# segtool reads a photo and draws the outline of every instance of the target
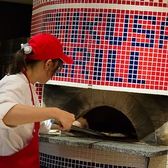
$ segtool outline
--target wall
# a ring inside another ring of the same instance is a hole
[[[27,42],[28,38],[30,35],[31,18],[32,10],[32,5],[25,5],[16,3],[0,2],[0,9],[1,13],[0,18],[0,25],[1,23],[0,30],[0,79],[5,75],[6,69],[10,63],[15,52],[20,49],[20,44],[23,43]]]
[[[31,35],[41,32],[51,33],[60,39],[65,53],[74,59],[73,65],[64,65],[61,73],[54,77],[48,83],[62,85],[107,90],[126,91],[138,93],[143,93],[167,95],[168,83],[168,62],[167,58],[168,44],[168,38],[167,34],[168,28],[168,9],[167,0],[126,0],[119,0],[121,1],[113,0],[59,0],[45,1],[34,0],[32,18]]]
[[[0,18],[0,22],[1,26],[0,27],[0,42],[7,41],[7,40],[14,39],[22,37],[30,37],[31,18],[32,12],[32,5],[27,5],[15,3],[1,2],[0,3],[0,9],[1,13]]]

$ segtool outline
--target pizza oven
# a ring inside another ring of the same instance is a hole
[[[102,132],[116,138],[116,137],[122,140],[121,136],[130,141],[139,141],[151,144],[160,145],[168,145],[168,132],[167,132],[168,108],[167,102],[168,100],[167,96],[145,94],[124,92],[114,91],[107,91],[101,90],[70,87],[51,85],[44,85],[43,92],[43,106],[55,106],[73,113],[75,114],[76,118],[83,117],[87,120],[89,124],[89,128],[96,131]]]
[[[61,72],[52,78],[43,88],[42,106],[55,106],[75,114],[76,118],[83,117],[88,121],[90,129],[101,132],[111,136],[112,140],[119,142],[116,146],[120,145],[120,140],[145,144],[144,151],[142,151],[142,146],[140,146],[140,152],[143,156],[149,152],[145,150],[147,145],[156,146],[168,146],[168,99],[167,95],[168,77],[167,62],[168,36],[168,23],[167,0],[160,1],[156,0],[149,1],[129,0],[125,1],[105,0],[33,0],[32,20],[31,29],[31,37],[38,33],[49,33],[54,35],[59,38],[63,46],[64,53],[73,58],[74,63],[70,65],[64,64]],[[113,167],[118,166],[126,167],[125,164],[134,161],[134,153],[129,162],[127,159],[122,165],[125,156],[118,163],[112,162]],[[50,147],[54,150],[52,154],[67,159],[67,149],[63,156],[59,149],[60,145],[58,148]],[[134,164],[127,165],[135,168],[148,167],[149,154],[145,156],[148,158],[143,158],[145,166],[138,166]],[[133,151],[133,147],[127,144],[119,149],[120,154],[126,151],[120,151],[125,147],[130,147],[128,154]],[[85,148],[82,148],[82,153],[77,161],[82,160]],[[154,163],[151,167],[163,168]],[[68,158],[72,158],[74,151],[69,154]],[[50,142],[43,152],[46,154]],[[53,142],[55,138],[51,137],[48,141]],[[87,154],[88,158],[83,160],[90,160],[91,156]],[[165,164],[167,164],[167,156],[162,156],[165,157]],[[74,161],[79,155],[73,157]],[[96,161],[92,158],[91,162]],[[93,150],[93,156],[96,156]],[[119,155],[116,152],[114,156]],[[109,159],[113,157],[108,157],[104,157]],[[58,150],[57,154],[53,153]],[[62,140],[58,140],[58,144]],[[110,163],[108,159],[106,163]]]
[[[153,144],[164,145],[168,145],[168,112],[167,83],[168,79],[167,62],[167,32],[168,24],[167,1],[156,1],[152,2],[140,1],[115,1],[111,0],[107,1],[103,0],[87,1],[78,1],[74,0],[70,1],[59,0],[47,1],[42,1],[34,0],[32,14],[31,37],[38,33],[49,33],[55,35],[60,41],[63,46],[64,53],[73,58],[74,62],[70,65],[64,64],[61,73],[56,75],[44,86],[43,101],[43,106],[56,106],[75,114],[76,118],[82,117],[86,118],[89,123],[91,129],[106,133],[112,135],[120,135],[126,138]]]

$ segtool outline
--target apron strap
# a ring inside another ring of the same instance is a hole
[[[31,96],[32,104],[35,105],[35,103],[33,95],[32,89],[29,78],[28,79],[27,73],[25,69],[22,69],[23,74],[26,76],[29,86],[30,92],[31,92]],[[37,133],[39,128],[40,127],[40,123],[39,122],[35,122],[35,129]]]
[[[22,69],[23,74],[25,75],[28,81],[29,87],[31,94],[31,96],[32,104],[35,105],[35,103],[33,95],[32,89],[29,78],[28,77],[25,69]]]

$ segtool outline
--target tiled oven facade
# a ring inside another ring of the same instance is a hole
[[[58,37],[63,45],[63,51],[74,59],[73,65],[63,65],[62,72],[55,76],[44,86],[37,84],[39,96],[42,106],[56,106],[73,113],[78,117],[81,116],[85,117],[91,112],[97,113],[96,118],[103,118],[105,123],[107,118],[111,118],[111,123],[117,123],[119,129],[125,125],[129,125],[136,135],[136,140],[144,143],[155,145],[168,146],[168,96],[168,65],[168,0],[142,0],[66,0],[34,0],[33,5],[31,31],[31,36],[40,33],[50,33]],[[111,116],[105,115],[110,111],[117,115]],[[96,125],[102,125],[98,121]],[[103,115],[98,114],[103,111]]]
[[[155,144],[168,145],[168,127],[167,98],[168,76],[167,60],[168,52],[168,3],[166,0],[160,1],[136,1],[94,0],[85,0],[81,1],[69,0],[54,0],[44,1],[34,0],[33,4],[31,32],[32,36],[37,33],[50,33],[58,37],[63,45],[63,51],[74,59],[73,65],[64,65],[62,72],[52,78],[47,84],[53,84],[45,87],[48,96],[48,88],[52,88],[50,96],[44,97],[44,105],[51,105],[53,100],[53,104],[79,115],[83,116],[89,111],[100,106],[106,106],[114,108],[124,114],[132,124],[139,140],[149,141]],[[64,92],[57,91],[61,88]],[[65,101],[59,101],[60,97]],[[72,94],[74,91],[77,97]],[[71,105],[68,104],[70,101]]]

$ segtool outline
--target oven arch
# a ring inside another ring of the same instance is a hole
[[[76,117],[84,116],[87,112],[96,107],[103,106],[108,106],[122,112],[131,122],[132,124],[135,129],[138,140],[143,142],[155,144],[157,143],[157,139],[155,134],[155,130],[151,120],[148,114],[143,106],[140,101],[141,100],[136,99],[136,94],[134,93],[125,92],[111,91],[91,89],[79,88],[59,86],[50,85],[46,85],[44,90],[43,105],[44,106],[55,106],[62,109],[66,110],[75,114]]]

